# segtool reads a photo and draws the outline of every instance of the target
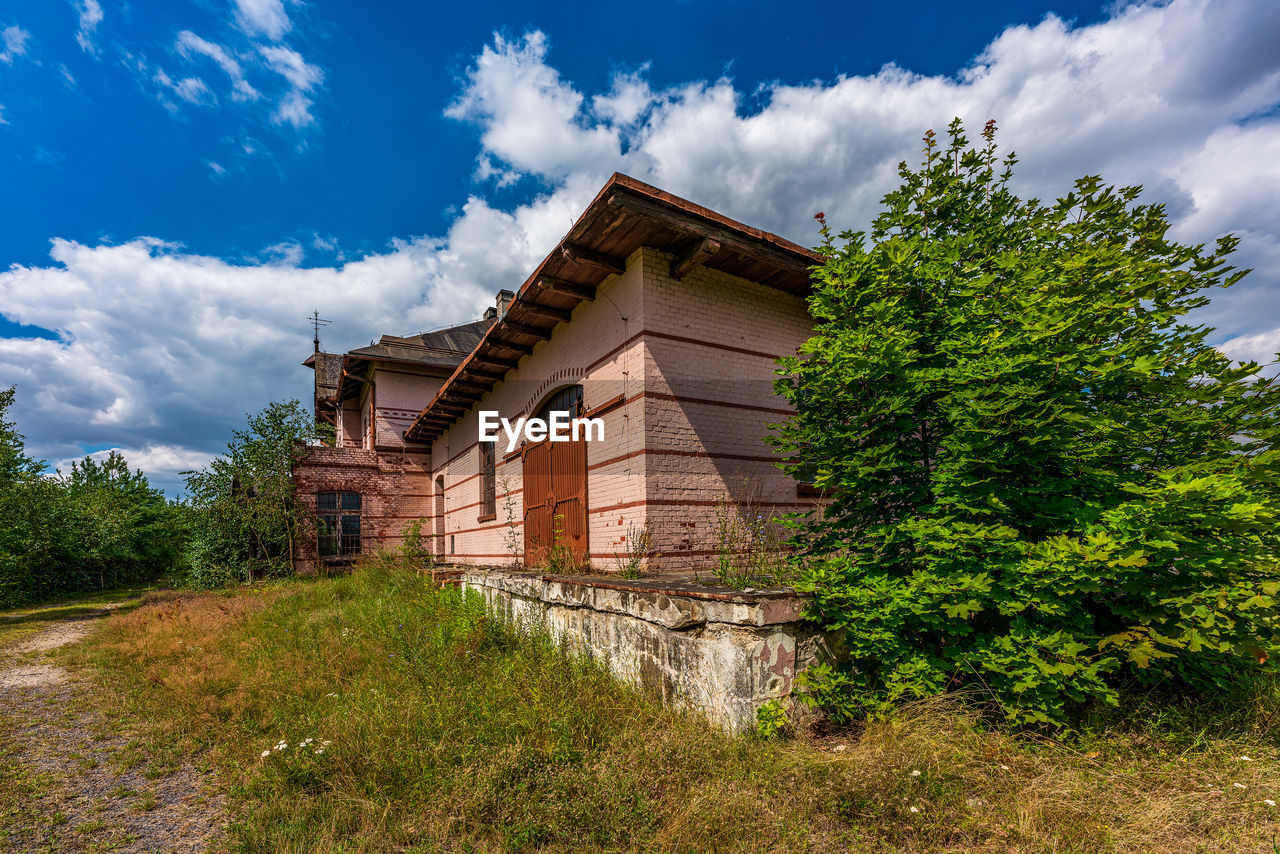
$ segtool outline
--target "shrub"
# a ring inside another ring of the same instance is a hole
[[[1137,203],[1141,188],[1114,188],[1088,176],[1052,204],[1020,198],[1009,188],[1015,157],[996,163],[995,127],[989,122],[980,147],[970,147],[957,120],[944,146],[929,131],[921,168],[900,167],[901,186],[887,195],[869,234],[845,232],[836,241],[820,213],[823,242],[810,305],[816,332],[797,357],[784,359],[778,389],[797,409],[776,436],[793,475],[833,494],[823,524],[808,528],[804,542],[820,557],[804,569],[816,619],[843,635],[847,665],[813,671],[810,686],[845,718],[970,681],[990,686],[1013,720],[1060,723],[1079,703],[1117,701],[1115,686],[1124,677],[1204,691],[1224,689],[1269,666],[1277,644],[1280,541],[1277,493],[1277,385],[1253,363],[1237,365],[1205,342],[1212,330],[1187,318],[1208,302],[1207,289],[1231,286],[1245,274],[1225,263],[1238,240],[1223,236],[1212,249],[1172,242],[1163,207]]]

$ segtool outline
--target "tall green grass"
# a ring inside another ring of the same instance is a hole
[[[1275,797],[1276,750],[1254,743],[1250,762],[1237,761],[1237,742],[1215,741],[1195,753],[1170,754],[1155,738],[1125,739],[1115,761],[981,727],[975,714],[950,700],[918,705],[864,730],[776,741],[723,735],[694,714],[675,711],[621,684],[595,663],[561,648],[537,627],[514,625],[485,611],[480,602],[382,562],[343,577],[160,599],[110,621],[87,652],[128,716],[152,720],[158,740],[204,750],[223,769],[238,812],[231,840],[245,852],[436,851],[1234,851],[1259,844],[1276,825],[1262,799]]]

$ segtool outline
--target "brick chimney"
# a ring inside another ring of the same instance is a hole
[[[504,289],[499,291],[496,297],[496,315],[499,320],[504,316],[515,296],[514,291]]]

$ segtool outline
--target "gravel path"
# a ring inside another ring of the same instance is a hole
[[[225,821],[222,798],[212,794],[206,775],[183,757],[167,760],[168,752],[150,750],[144,733],[118,731],[119,724],[102,715],[90,681],[43,659],[49,651],[82,641],[96,621],[112,612],[111,606],[62,620],[0,654],[0,717],[5,719],[0,742],[0,762],[17,764],[30,792],[16,808],[18,823],[0,831],[0,850],[17,852],[111,851],[130,852],[199,852],[219,850]]]

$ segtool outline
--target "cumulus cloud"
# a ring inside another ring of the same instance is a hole
[[[1244,238],[1238,261],[1257,270],[1240,286],[1218,298],[1205,316],[1230,333],[1258,334],[1280,308],[1280,54],[1280,5],[1259,0],[1176,0],[1122,5],[1106,22],[1076,28],[1051,15],[1035,25],[1009,27],[954,76],[924,76],[891,64],[872,74],[794,85],[780,82],[745,94],[729,79],[694,81],[657,91],[644,80],[645,69],[615,76],[611,90],[588,97],[549,65],[547,37],[536,31],[514,41],[497,35],[468,70],[449,114],[480,127],[477,179],[508,185],[530,176],[554,188],[546,204],[565,198],[583,199],[583,186],[598,186],[615,168],[806,244],[816,240],[810,215],[820,209],[841,226],[865,227],[895,180],[898,160],[918,157],[920,134],[959,115],[973,132],[992,116],[1000,122],[1002,144],[1017,150],[1019,191],[1044,198],[1065,193],[1076,176],[1099,173],[1113,183],[1145,185],[1148,199],[1167,203],[1179,239],[1199,242],[1233,231]]]
[[[600,171],[619,157],[618,132],[610,127],[590,124],[582,114],[583,96],[560,78],[559,72],[546,64],[547,40],[541,32],[534,32],[515,42],[496,34],[493,45],[485,47],[468,72],[462,94],[445,112],[451,117],[473,121],[483,126],[482,144],[488,156],[506,162],[512,169],[560,180],[575,172],[586,170]]]
[[[97,29],[104,16],[99,0],[78,0],[72,4],[78,14],[78,27],[75,40],[84,52],[97,56],[101,51],[96,41]]]
[[[246,413],[285,396],[307,399],[311,374],[299,364],[311,348],[305,316],[313,307],[336,321],[329,344],[337,350],[360,346],[382,331],[410,334],[478,316],[492,296],[492,281],[512,282],[533,262],[521,236],[531,230],[522,211],[499,212],[469,201],[457,226],[443,237],[396,241],[387,251],[333,268],[300,268],[302,245],[290,242],[264,250],[265,264],[239,264],[187,253],[176,245],[145,237],[117,245],[90,246],[60,239],[53,242],[50,266],[14,267],[0,274],[0,304],[9,320],[59,330],[59,339],[0,338],[0,383],[19,386],[17,415],[33,454],[52,461],[79,457],[85,444],[149,451],[161,445],[188,456],[216,452]],[[489,240],[497,237],[517,250],[511,258],[491,253]],[[163,479],[168,474],[130,456],[131,463]]]
[[[21,424],[41,457],[72,458],[82,443],[142,450],[166,445],[194,453],[215,452],[244,413],[283,396],[306,397],[310,374],[296,364],[310,351],[305,316],[313,307],[334,320],[329,349],[357,347],[382,332],[404,334],[475,318],[497,289],[518,284],[590,200],[608,174],[617,169],[802,243],[816,242],[811,215],[821,209],[840,227],[864,227],[895,180],[898,160],[918,158],[920,134],[959,115],[974,132],[991,116],[1000,122],[1002,143],[1018,150],[1020,191],[1045,198],[1064,192],[1079,175],[1099,173],[1114,183],[1143,183],[1150,199],[1166,202],[1179,240],[1207,241],[1231,230],[1244,237],[1238,263],[1257,269],[1243,284],[1216,297],[1204,314],[1228,355],[1271,362],[1280,340],[1280,72],[1280,6],[1267,0],[1175,0],[1124,6],[1100,24],[1075,28],[1054,17],[1003,31],[972,63],[949,76],[925,76],[891,65],[871,74],[743,91],[729,78],[654,88],[643,69],[617,74],[605,92],[582,91],[553,67],[545,35],[493,39],[465,72],[447,114],[478,128],[477,187],[444,236],[394,240],[386,251],[335,267],[302,268],[307,246],[294,240],[262,251],[263,264],[234,264],[147,238],[99,247],[55,239],[50,264],[0,272],[0,305],[11,320],[60,331],[59,340],[0,339],[0,384],[19,383]],[[322,84],[323,74],[289,48],[258,53],[293,93],[304,99]],[[501,208],[484,197],[490,186],[534,179],[542,193],[515,207]]]
[[[11,25],[0,31],[0,44],[3,44],[3,50],[0,50],[0,62],[7,64],[12,64],[15,58],[21,57],[27,54],[27,43],[30,37],[30,33],[17,25]]]
[[[282,0],[235,0],[236,11],[235,16],[237,24],[246,35],[253,36],[263,36],[277,41],[291,29],[292,24],[285,10]]]

